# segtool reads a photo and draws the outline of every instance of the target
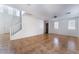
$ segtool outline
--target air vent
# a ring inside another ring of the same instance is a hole
[[[68,14],[70,14],[70,12],[65,13]]]
[[[27,13],[23,13],[26,15],[31,15],[33,14]]]
[[[31,4],[26,4],[29,6],[31,6]]]

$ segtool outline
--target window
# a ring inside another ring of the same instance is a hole
[[[2,14],[3,10],[3,5],[0,5],[0,11]]]
[[[54,22],[54,28],[57,29],[59,28],[59,22]]]
[[[24,15],[25,11],[22,11],[22,15]]]
[[[20,16],[20,10],[16,9],[15,10],[16,16]]]
[[[8,14],[13,15],[13,8],[7,6],[8,10]]]
[[[75,20],[69,20],[68,25],[68,29],[73,30],[75,30]]]
[[[8,14],[14,16],[12,15],[16,16],[20,16],[20,10],[15,8],[9,7],[11,6],[4,5],[0,5],[0,13],[1,13],[5,12],[3,13]]]

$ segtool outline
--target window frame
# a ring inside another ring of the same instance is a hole
[[[56,21],[54,23],[54,29],[59,29],[59,23],[60,22]]]
[[[68,23],[68,30],[75,30],[76,28],[76,21],[74,20],[69,20]]]

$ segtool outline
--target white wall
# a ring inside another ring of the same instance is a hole
[[[10,27],[12,27],[12,25],[16,24],[20,19],[20,17],[14,16],[9,15],[5,13],[4,15],[4,13],[0,13],[0,34],[9,33],[10,31]]]
[[[20,39],[21,38],[33,36],[43,34],[44,32],[44,21],[36,18],[32,16],[28,15],[23,15],[22,18],[22,30],[17,33],[12,37],[14,41],[14,39]]]
[[[79,34],[79,19],[78,22],[77,26],[78,24],[78,36]]]
[[[4,24],[2,19],[2,15],[0,15],[0,34],[4,33]]]
[[[77,36],[79,37],[79,18],[75,18],[69,17],[71,18],[64,17],[66,18],[62,18],[49,20],[49,33],[54,33],[64,35]],[[68,22],[69,20],[73,20],[73,18],[76,22],[76,29],[74,30],[69,30],[68,27]],[[59,29],[55,29],[54,26],[54,22],[57,21],[59,22]]]
[[[2,14],[0,14],[0,34],[7,33],[9,33],[10,30],[9,29],[11,25],[11,19],[9,18],[12,18],[7,15],[8,16],[6,16]]]

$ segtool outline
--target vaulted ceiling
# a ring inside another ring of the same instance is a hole
[[[45,19],[43,20],[54,18],[54,16],[55,16],[59,17],[67,14],[68,13],[75,14],[79,14],[79,5],[77,4],[10,4],[9,6],[20,9],[25,11],[26,14],[30,14],[35,16],[41,19]]]

